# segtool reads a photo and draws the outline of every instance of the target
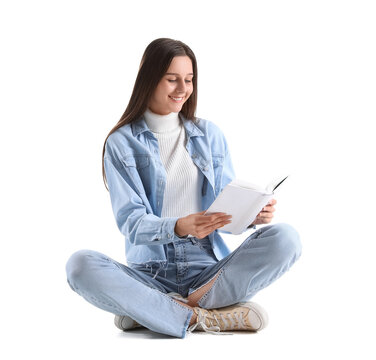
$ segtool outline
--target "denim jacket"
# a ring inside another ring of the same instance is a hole
[[[179,217],[161,217],[163,198],[166,182],[166,172],[160,157],[158,141],[148,127],[143,115],[136,121],[123,126],[109,136],[105,145],[104,166],[113,210],[117,224],[121,232],[125,237],[127,265],[159,263],[162,267],[167,266],[167,244],[176,240],[182,240],[174,232],[175,224]],[[202,189],[202,211],[207,209],[222,190],[235,176],[226,140],[220,129],[212,122],[202,119],[197,123],[187,119],[179,113],[187,135],[186,148],[193,161],[203,174],[204,178]],[[211,242],[215,256],[220,260],[231,252],[216,229],[208,236]]]

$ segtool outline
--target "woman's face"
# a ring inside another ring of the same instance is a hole
[[[175,56],[173,59],[167,71],[158,84],[149,102],[148,106],[151,111],[157,114],[166,115],[172,112],[180,112],[183,104],[187,101],[193,90],[193,85],[192,81],[193,75],[192,62],[188,56]]]

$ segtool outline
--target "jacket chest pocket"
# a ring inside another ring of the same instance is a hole
[[[218,195],[222,187],[222,179],[224,160],[224,156],[219,154],[213,154],[212,157],[215,185],[215,191],[216,195]]]
[[[123,158],[123,163],[126,171],[128,175],[132,181],[135,188],[139,194],[145,194],[145,189],[150,183],[150,159],[148,155],[139,155],[135,154],[133,155],[128,155]]]

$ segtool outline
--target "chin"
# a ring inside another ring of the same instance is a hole
[[[170,110],[171,112],[175,112],[176,113],[181,111],[182,107],[182,106],[178,107],[177,107]]]

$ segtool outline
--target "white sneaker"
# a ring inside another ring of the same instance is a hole
[[[114,322],[115,326],[121,330],[125,331],[128,330],[139,327],[143,327],[134,320],[128,316],[125,316],[115,315]]]
[[[266,327],[268,323],[268,317],[266,311],[258,304],[251,302],[246,302],[244,303],[240,303],[226,307],[215,309],[211,309],[209,310],[197,307],[193,308],[194,313],[197,315],[197,319],[196,323],[189,327],[188,331],[199,330],[217,334],[228,330],[237,331],[259,331]]]
[[[125,315],[115,315],[114,322],[115,326],[121,330],[125,331],[128,330],[136,328],[143,327],[142,326],[130,317]],[[181,294],[171,292],[171,293],[166,294],[169,296],[183,302],[187,302],[188,301],[185,297],[184,299]]]

